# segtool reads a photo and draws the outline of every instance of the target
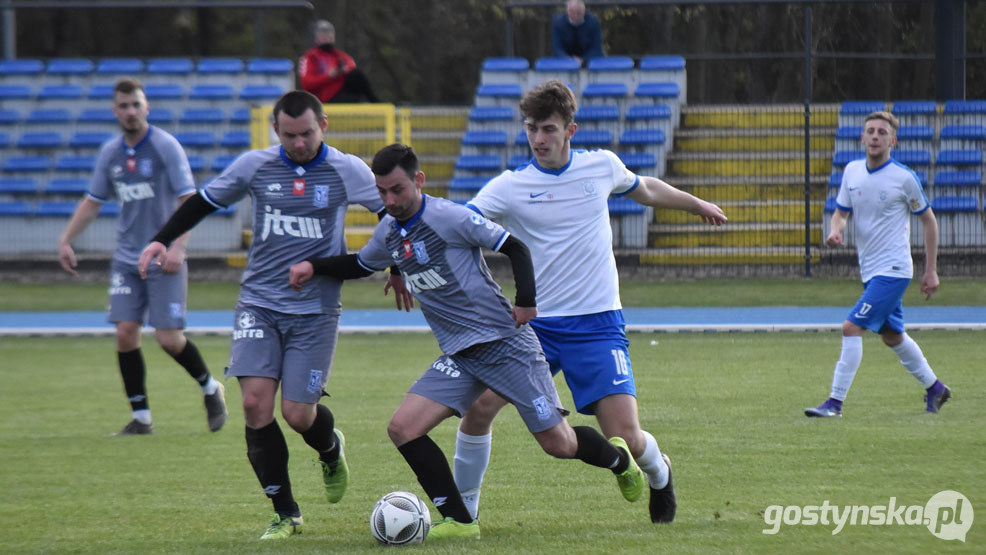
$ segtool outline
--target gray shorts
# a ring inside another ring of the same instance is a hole
[[[226,370],[226,377],[266,377],[281,381],[281,398],[301,403],[316,403],[322,395],[328,380],[337,340],[339,314],[325,314],[293,315],[255,306],[238,304],[236,308],[232,339],[230,363]]]
[[[475,345],[453,355],[442,355],[432,365],[408,390],[452,409],[461,417],[487,387],[513,404],[532,434],[549,429],[560,423],[568,412],[562,407],[547,363],[534,332],[526,325],[521,332],[509,338]]]
[[[187,264],[183,264],[179,272],[174,274],[166,274],[153,264],[149,269],[146,281],[141,279],[136,266],[113,260],[111,264],[109,295],[108,321],[114,323],[130,321],[145,323],[145,315],[149,325],[156,329],[184,329],[186,324]]]

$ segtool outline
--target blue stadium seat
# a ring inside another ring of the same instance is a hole
[[[930,143],[934,137],[934,131],[932,127],[928,125],[910,125],[900,127],[897,134],[898,143],[906,142]]]
[[[964,124],[960,125],[946,125],[941,128],[939,136],[940,142],[940,148],[943,150],[952,150],[973,149],[982,150],[984,142],[986,142],[986,126],[978,124]]]
[[[642,205],[628,198],[622,197],[612,197],[608,199],[608,207],[610,215],[617,214],[621,215],[630,214],[643,214],[646,208]]]
[[[101,75],[137,76],[144,71],[144,63],[140,59],[134,58],[105,58],[97,61],[94,74]]]
[[[507,136],[505,132],[499,131],[470,131],[465,133],[462,140],[463,145],[482,147],[501,147],[506,146],[507,140]]]
[[[88,128],[105,128],[118,122],[113,112],[110,108],[88,108],[81,111],[76,121],[77,126],[85,124]]]
[[[176,118],[172,109],[165,108],[151,108],[148,113],[148,122],[153,125],[163,127],[174,125]]]
[[[4,162],[2,170],[7,173],[40,173],[47,172],[51,165],[50,159],[46,156],[30,155],[32,156],[16,156],[8,159]]]
[[[197,173],[203,171],[205,167],[204,157],[200,155],[187,155],[188,160],[190,168],[193,173]]]
[[[495,84],[499,83],[512,84],[518,84],[526,88],[528,79],[527,75],[530,64],[526,58],[514,57],[490,57],[483,60],[481,68],[480,82],[484,84]]]
[[[852,151],[837,151],[833,153],[832,165],[840,167],[844,166],[853,160],[862,159],[866,157],[865,151],[859,150],[854,150]]]
[[[213,133],[206,131],[197,131],[195,132],[181,132],[174,135],[182,146],[188,148],[208,148],[213,147],[216,143],[216,139]]]
[[[225,120],[225,115],[224,111],[218,108],[189,108],[184,111],[179,119],[179,123],[184,126],[187,125],[207,125],[213,128],[220,126]]]
[[[30,194],[37,193],[39,189],[38,180],[29,177],[19,178],[6,178],[0,178],[0,194]]]
[[[273,102],[280,98],[284,93],[283,87],[276,85],[267,85],[249,84],[243,86],[239,94],[239,99],[251,103],[260,103]]]
[[[662,130],[655,129],[632,129],[624,131],[620,136],[619,143],[622,151],[630,153],[639,153],[652,154],[655,158],[655,169],[657,176],[663,175],[666,168],[665,155],[664,157],[665,149],[666,137]]]
[[[640,172],[647,174],[652,174],[656,172],[657,159],[652,153],[619,153],[618,156],[627,168],[635,173]]]
[[[618,82],[597,82],[587,84],[582,91],[582,97],[584,102],[597,101],[607,102],[612,101],[621,101],[627,98],[629,88],[626,83]]]
[[[0,216],[9,217],[22,217],[34,215],[34,208],[30,203],[23,201],[5,201],[0,203]]]
[[[670,147],[672,132],[671,120],[673,112],[670,106],[663,104],[635,104],[628,107],[624,115],[626,127],[630,129],[645,129],[649,128],[662,130],[665,134],[667,139],[668,147]]]
[[[634,99],[640,103],[645,103],[667,105],[671,110],[671,119],[670,117],[671,128],[677,128],[680,122],[680,106],[681,90],[678,84],[673,82],[642,82],[636,86],[633,92]]]
[[[0,60],[0,79],[15,79],[17,80],[28,79],[41,76],[44,69],[44,65],[42,61],[37,59],[28,59],[8,59]]]
[[[535,86],[550,79],[557,79],[566,84],[574,91],[581,89],[580,76],[580,71],[581,65],[577,60],[567,57],[545,57],[535,60],[533,71],[530,76],[530,85]]]
[[[936,195],[931,201],[931,206],[939,221],[939,245],[944,247],[953,246],[967,246],[976,244],[981,241],[982,231],[981,219],[978,213],[980,202],[976,196],[952,196],[948,195],[940,196]]]
[[[0,126],[14,126],[21,122],[22,116],[20,111],[11,109],[0,109]]]
[[[38,203],[35,215],[41,217],[69,217],[74,213],[77,206],[77,202],[53,201],[46,201]]]
[[[60,147],[64,143],[64,139],[60,133],[54,132],[28,132],[21,135],[17,142],[17,149],[54,149]]]
[[[451,180],[449,184],[448,195],[449,200],[462,203],[466,202],[472,199],[479,190],[489,181],[489,177],[456,177]]]
[[[531,156],[522,154],[517,154],[512,156],[508,160],[507,165],[507,169],[515,170],[529,163],[531,159]]]
[[[294,70],[294,65],[291,60],[283,58],[254,58],[247,62],[246,72],[249,74],[279,74],[292,73]]]
[[[22,83],[14,84],[0,84],[0,103],[4,108],[13,109],[29,109],[33,105],[34,93],[33,89],[30,85]]]
[[[841,104],[838,120],[838,127],[861,126],[864,122],[865,116],[872,112],[885,110],[885,103],[881,101],[846,101]]]
[[[46,74],[50,76],[59,76],[73,78],[81,78],[88,77],[93,71],[95,66],[91,59],[84,58],[61,58],[49,60],[47,64]]]
[[[509,106],[478,106],[471,109],[469,115],[469,130],[498,130],[511,134],[519,127],[521,123],[514,108]]]
[[[79,195],[87,193],[89,185],[88,180],[83,178],[72,178],[59,177],[49,180],[43,192],[50,195]]]
[[[899,120],[902,128],[916,125],[929,126],[934,124],[937,116],[938,107],[935,101],[914,100],[910,101],[894,101],[891,111]]]
[[[638,65],[638,72],[639,82],[675,82],[679,88],[679,94],[678,98],[680,104],[687,104],[687,92],[686,63],[684,58],[679,55],[657,55],[642,57]]]
[[[69,102],[73,105],[77,105],[76,103],[84,98],[82,86],[77,84],[49,84],[41,87],[38,92],[36,99],[40,102]]]
[[[93,83],[89,88],[86,97],[89,101],[106,101],[108,106],[114,96],[115,83]]]
[[[0,133],[0,149],[5,149],[11,146],[12,140],[10,135],[6,133]]]
[[[523,93],[522,87],[517,84],[508,84],[501,83],[497,84],[485,84],[478,87],[476,95],[476,106],[496,106],[500,105],[515,106],[519,101]]]
[[[249,148],[251,141],[250,131],[240,130],[232,130],[225,133],[220,140],[220,146],[230,149],[244,149]]]
[[[836,189],[840,188],[843,176],[843,171],[833,171],[830,175],[828,183],[828,187]],[[834,194],[838,191],[830,191],[831,194]]]
[[[229,122],[232,124],[243,125],[249,124],[251,120],[250,108],[235,108],[231,114]]]
[[[148,61],[145,70],[148,75],[154,75],[174,77],[179,76],[186,76],[192,72],[194,66],[190,58],[156,58]]]
[[[115,136],[109,132],[87,131],[78,131],[71,135],[68,144],[70,148],[80,149],[95,148],[99,148],[106,142]]]
[[[863,131],[862,126],[850,126],[846,127],[841,127],[837,128],[835,138],[835,150],[849,150],[858,149],[860,145],[861,137]]]
[[[27,116],[24,121],[25,125],[38,126],[46,125],[47,126],[56,126],[60,128],[69,124],[73,119],[71,112],[67,109],[63,108],[47,108],[32,110]]]
[[[502,170],[503,162],[500,156],[492,155],[462,155],[457,158],[455,164],[455,169],[467,172],[491,174],[489,173],[497,173]]]
[[[936,171],[934,179],[934,197],[953,195],[968,195],[979,196],[979,192],[983,181],[983,174],[977,169],[975,170],[949,171]]]
[[[580,131],[584,130],[604,128],[614,131],[618,131],[620,116],[620,111],[618,106],[614,105],[586,105],[579,108],[575,115],[575,121],[580,125]]]
[[[62,156],[58,158],[55,164],[55,170],[59,172],[81,172],[90,173],[94,170],[96,163],[96,156],[73,156]]]
[[[185,93],[181,84],[163,83],[161,84],[150,84],[145,86],[145,93],[149,102],[165,100],[184,100]]]
[[[627,85],[628,89],[633,86],[634,60],[627,56],[605,56],[589,59],[587,66],[587,77],[589,83],[620,82]]]
[[[570,140],[572,147],[579,149],[597,149],[602,148],[607,149],[612,147],[614,137],[614,133],[608,129],[579,129]]]
[[[978,124],[986,124],[986,100],[950,100],[945,102],[943,111],[944,121],[945,125]]]
[[[220,173],[228,167],[237,157],[237,155],[221,155],[214,158],[210,166],[210,170],[215,173]]]
[[[916,150],[896,150],[891,152],[891,157],[901,163],[908,166],[930,166],[932,158],[930,151]]]
[[[983,164],[983,152],[980,150],[941,150],[936,157],[936,165],[967,166],[978,166]]]
[[[197,84],[192,87],[189,92],[188,99],[192,101],[219,102],[227,102],[233,99],[234,95],[234,91],[232,86],[228,84]]]
[[[199,76],[208,75],[216,75],[228,77],[237,75],[245,71],[245,63],[240,58],[203,58],[198,61],[196,68],[196,72]]]

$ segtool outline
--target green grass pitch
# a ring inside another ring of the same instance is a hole
[[[680,508],[675,524],[656,526],[648,521],[646,502],[625,503],[608,471],[545,456],[509,407],[496,423],[492,456],[481,503],[482,540],[408,547],[416,553],[824,553],[982,552],[986,543],[986,433],[986,375],[982,372],[983,332],[914,332],[937,374],[953,388],[955,396],[937,416],[923,413],[922,389],[874,334],[865,338],[863,361],[841,419],[808,420],[801,409],[825,399],[839,348],[838,333],[710,334],[631,334],[631,355],[639,391],[641,421],[672,458]],[[346,435],[352,485],[340,505],[326,504],[312,451],[282,423],[291,450],[290,469],[294,490],[306,520],[303,534],[271,545],[257,541],[272,513],[246,459],[238,386],[226,382],[231,415],[224,430],[209,434],[197,385],[146,336],[144,342],[150,403],[155,417],[155,435],[148,437],[107,437],[130,419],[117,370],[112,338],[0,338],[0,480],[3,553],[381,553],[368,531],[368,517],[375,500],[391,490],[406,489],[423,496],[420,486],[386,435],[386,423],[409,385],[439,353],[433,337],[423,334],[342,335],[336,356],[327,403]],[[769,505],[886,505],[892,496],[901,504],[923,506],[936,492],[952,489],[964,494],[973,504],[976,516],[965,542],[939,540],[921,525],[847,526],[833,536],[834,526],[783,525],[777,535],[766,535],[763,513]],[[213,371],[219,374],[228,358],[228,338],[197,336],[195,340]],[[456,420],[447,421],[432,434],[451,458]],[[570,394],[559,377],[563,402],[571,408]],[[571,423],[594,424],[593,419],[573,414]]]

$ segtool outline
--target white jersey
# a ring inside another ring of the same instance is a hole
[[[506,171],[486,184],[469,204],[485,216],[497,222],[527,245],[532,255],[537,293],[538,317],[551,317],[583,315],[621,309],[617,268],[612,249],[612,231],[609,219],[608,198],[611,194],[622,195],[631,192],[639,182],[638,176],[628,170],[615,154],[607,150],[571,150],[569,163],[557,170],[543,169],[534,160],[512,171]]]
[[[892,159],[875,170],[868,169],[864,159],[850,162],[845,168],[842,183],[836,200],[838,208],[851,213],[862,281],[867,282],[875,276],[913,278],[913,267],[910,248],[910,214],[921,214],[930,207],[919,180],[912,170]]]

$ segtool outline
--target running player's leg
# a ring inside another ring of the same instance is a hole
[[[147,286],[129,266],[113,260],[111,267],[108,320],[116,326],[116,341],[119,369],[132,414],[132,420],[116,435],[152,434],[153,427],[146,386],[146,368],[141,349],[141,329],[147,304]]]

